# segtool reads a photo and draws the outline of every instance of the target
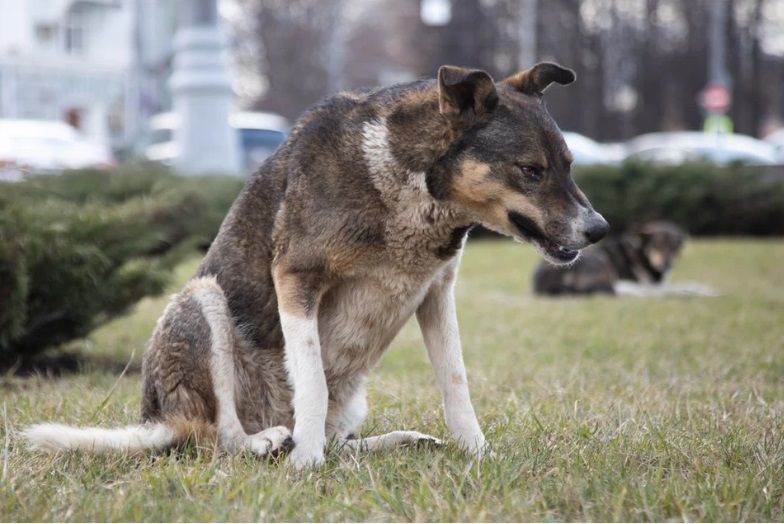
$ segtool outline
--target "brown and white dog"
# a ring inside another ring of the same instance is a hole
[[[535,271],[533,278],[534,292],[541,295],[578,295],[598,293],[644,297],[675,295],[717,296],[716,292],[704,285],[695,283],[672,284],[668,280],[671,271],[687,239],[687,233],[670,221],[653,221],[632,227],[623,233],[610,235],[601,242],[584,250],[580,258],[569,266],[555,266],[542,262]]]
[[[327,439],[336,439],[351,449],[377,449],[430,437],[413,431],[356,439],[367,410],[364,388],[367,375],[406,321],[416,314],[443,399],[447,425],[460,447],[481,456],[487,445],[471,403],[461,351],[453,291],[466,232],[476,223],[536,246],[547,259],[557,264],[573,262],[581,249],[605,236],[608,223],[596,213],[570,176],[571,154],[542,100],[542,93],[551,83],[570,84],[574,72],[551,63],[540,63],[496,84],[485,71],[443,66],[435,79],[374,90],[338,94],[304,114],[280,149],[251,177],[233,205],[196,275],[171,301],[158,323],[144,355],[141,425],[118,429],[76,428],[47,424],[29,427],[24,434],[34,446],[44,449],[140,450],[169,447],[185,441],[195,426],[213,428],[220,446],[268,455],[294,442],[287,460],[297,468],[323,463]]]

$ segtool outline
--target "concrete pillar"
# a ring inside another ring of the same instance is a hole
[[[205,174],[210,173],[239,174],[241,169],[238,133],[229,125],[229,116],[234,108],[234,96],[231,87],[226,57],[226,41],[217,24],[217,9],[215,0],[179,0],[178,7],[180,16],[179,25],[174,42],[175,53],[173,74],[170,81],[174,110],[180,120],[173,136],[180,152],[174,166],[184,174]]]

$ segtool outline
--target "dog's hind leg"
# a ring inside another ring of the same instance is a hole
[[[192,295],[199,304],[203,315],[209,325],[211,334],[211,344],[209,365],[216,405],[216,422],[219,442],[222,447],[230,450],[247,449],[260,456],[276,453],[285,448],[290,448],[292,444],[290,430],[284,426],[272,427],[251,435],[247,435],[238,417],[235,397],[237,388],[235,367],[236,363],[235,352],[237,347],[236,332],[224,294],[215,280],[210,278],[202,278],[192,286]]]
[[[236,369],[237,335],[224,294],[214,278],[199,278],[190,282],[172,300],[159,321],[147,350],[143,366],[144,379],[142,409],[142,424],[120,428],[70,427],[57,424],[40,424],[25,429],[22,433],[32,447],[46,451],[77,450],[96,452],[121,451],[134,454],[176,447],[192,439],[208,438],[217,433],[219,446],[232,450],[246,449],[260,456],[276,453],[290,445],[290,430],[283,426],[272,427],[251,435],[245,432],[236,410],[237,378]]]

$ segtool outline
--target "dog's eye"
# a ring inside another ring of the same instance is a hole
[[[518,165],[518,169],[519,169],[522,175],[531,180],[536,181],[541,181],[543,177],[543,171],[540,167],[529,165]]]

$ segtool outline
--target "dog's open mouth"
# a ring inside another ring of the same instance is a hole
[[[579,250],[564,247],[549,239],[532,220],[525,216],[516,212],[511,211],[507,213],[510,221],[514,225],[524,238],[536,246],[549,261],[558,264],[567,264],[573,262],[579,255]]]
[[[568,263],[572,262],[580,255],[578,250],[566,248],[546,239],[542,241],[534,239],[533,242],[545,252],[548,257],[562,263]]]

